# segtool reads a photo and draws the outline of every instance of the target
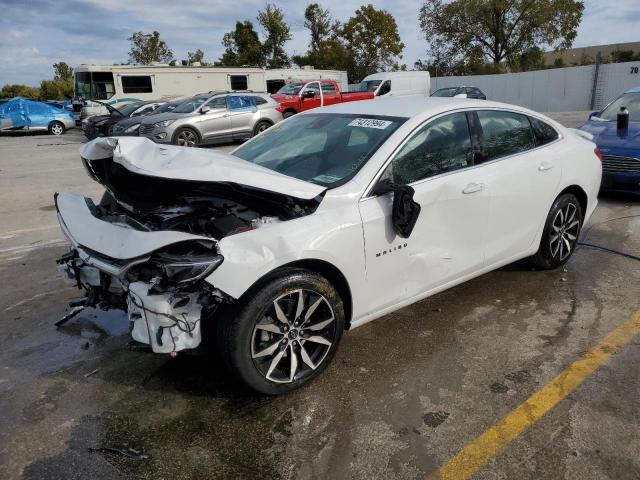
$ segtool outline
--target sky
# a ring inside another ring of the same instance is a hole
[[[43,79],[52,77],[52,64],[62,60],[73,66],[83,63],[108,64],[127,62],[130,44],[127,38],[135,31],[151,32],[157,29],[178,60],[187,58],[187,52],[201,48],[205,53],[205,61],[213,62],[222,54],[222,35],[234,28],[235,21],[249,19],[259,28],[256,19],[257,11],[264,7],[267,0],[0,0],[0,84],[19,83],[35,86]],[[573,47],[640,41],[640,3],[636,0],[618,0],[612,3],[601,0],[585,0],[585,13]],[[418,12],[422,2],[418,0],[329,0],[315,1],[331,11],[334,18],[344,22],[364,3],[371,3],[377,8],[384,8],[395,17],[401,38],[405,45],[402,62],[411,67],[416,59],[426,57],[426,43],[419,28]],[[284,11],[286,20],[290,25],[293,38],[285,47],[289,54],[303,54],[307,49],[309,38],[308,32],[304,27],[304,7],[312,1],[290,0],[269,0]]]

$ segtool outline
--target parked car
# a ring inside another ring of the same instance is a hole
[[[486,100],[486,96],[478,87],[470,86],[458,86],[456,87],[447,87],[436,90],[435,92],[430,95],[433,97],[445,97],[464,98],[468,98]]]
[[[627,91],[600,111],[591,113],[588,120],[580,129],[592,135],[603,156],[603,167],[602,190],[640,194],[640,87],[635,87]],[[623,106],[627,108],[629,115],[628,128],[620,130],[617,127],[617,114]]]
[[[112,135],[114,125],[125,118],[140,118],[152,112],[166,102],[162,101],[150,101],[148,102],[137,102],[129,103],[118,108],[116,108],[108,104],[103,103],[109,112],[109,115],[96,115],[82,120],[82,128],[85,135],[90,140],[100,136],[108,136]]]
[[[360,83],[355,91],[360,91],[373,92],[376,97],[383,97],[403,95],[423,95],[428,96],[430,89],[430,76],[428,71],[401,71],[399,72],[382,72],[373,74],[368,76]]]
[[[581,229],[596,207],[602,167],[594,144],[543,115],[517,106],[474,100],[456,101],[440,98],[397,97],[373,102],[350,102],[300,114],[265,131],[230,153],[155,145],[144,138],[97,139],[80,148],[86,170],[108,190],[97,209],[90,199],[74,193],[57,193],[55,201],[61,228],[73,247],[59,262],[61,272],[71,284],[82,286],[88,292],[87,303],[127,309],[135,340],[149,345],[154,352],[172,354],[201,345],[203,328],[216,332],[217,345],[230,368],[250,387],[267,394],[279,394],[301,386],[315,378],[330,362],[344,332],[462,282],[522,258],[545,270],[563,266],[573,253]]]
[[[60,109],[42,102],[28,100],[21,97],[16,97],[8,101],[0,104],[0,131],[48,131],[54,135],[61,135],[68,129],[75,127],[75,121],[71,113]]]
[[[139,129],[142,120],[140,116],[135,116],[123,118],[113,125],[111,132],[111,136],[135,136],[139,135]],[[182,98],[179,100],[169,101],[159,106],[154,110],[148,113],[147,117],[171,112],[176,108],[189,99]]]
[[[175,145],[192,147],[207,144],[212,144],[247,139],[260,133],[282,120],[282,115],[277,109],[278,105],[267,93],[245,92],[210,92],[211,93],[196,96],[177,107],[173,111],[143,119],[140,126],[140,134],[158,143],[171,143]]]
[[[275,94],[270,96],[280,104],[279,110],[285,119],[303,111],[344,102],[348,102],[362,100],[369,100],[374,98],[374,92],[341,92],[339,84],[335,81],[326,79],[321,80],[293,82],[284,86]]]

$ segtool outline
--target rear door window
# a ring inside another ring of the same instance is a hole
[[[531,125],[527,116],[518,113],[503,111],[476,111],[482,132],[482,147],[485,160],[491,160],[519,153],[534,148],[536,145]]]
[[[321,88],[322,88],[322,92],[326,94],[332,94],[336,93],[336,90],[334,85],[330,83],[322,83]]]

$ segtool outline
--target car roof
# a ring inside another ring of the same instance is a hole
[[[310,110],[302,114],[316,113],[336,113],[391,116],[411,118],[425,114],[436,114],[459,108],[474,108],[478,107],[516,109],[522,111],[527,111],[519,107],[492,101],[469,99],[458,99],[446,97],[429,97],[421,95],[408,95],[383,99],[381,98],[375,100],[347,102],[324,107],[321,112]]]
[[[634,87],[625,91],[624,93],[640,93],[640,86],[636,86],[638,87]]]

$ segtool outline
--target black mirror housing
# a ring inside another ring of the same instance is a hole
[[[391,180],[391,179],[387,178],[385,179],[380,179],[372,189],[371,191],[371,195],[376,196],[384,195],[395,190],[395,186]]]
[[[412,199],[415,192],[413,188],[407,185],[395,187],[392,210],[392,225],[397,235],[403,238],[407,238],[410,236],[419,216],[421,209],[420,205]]]

